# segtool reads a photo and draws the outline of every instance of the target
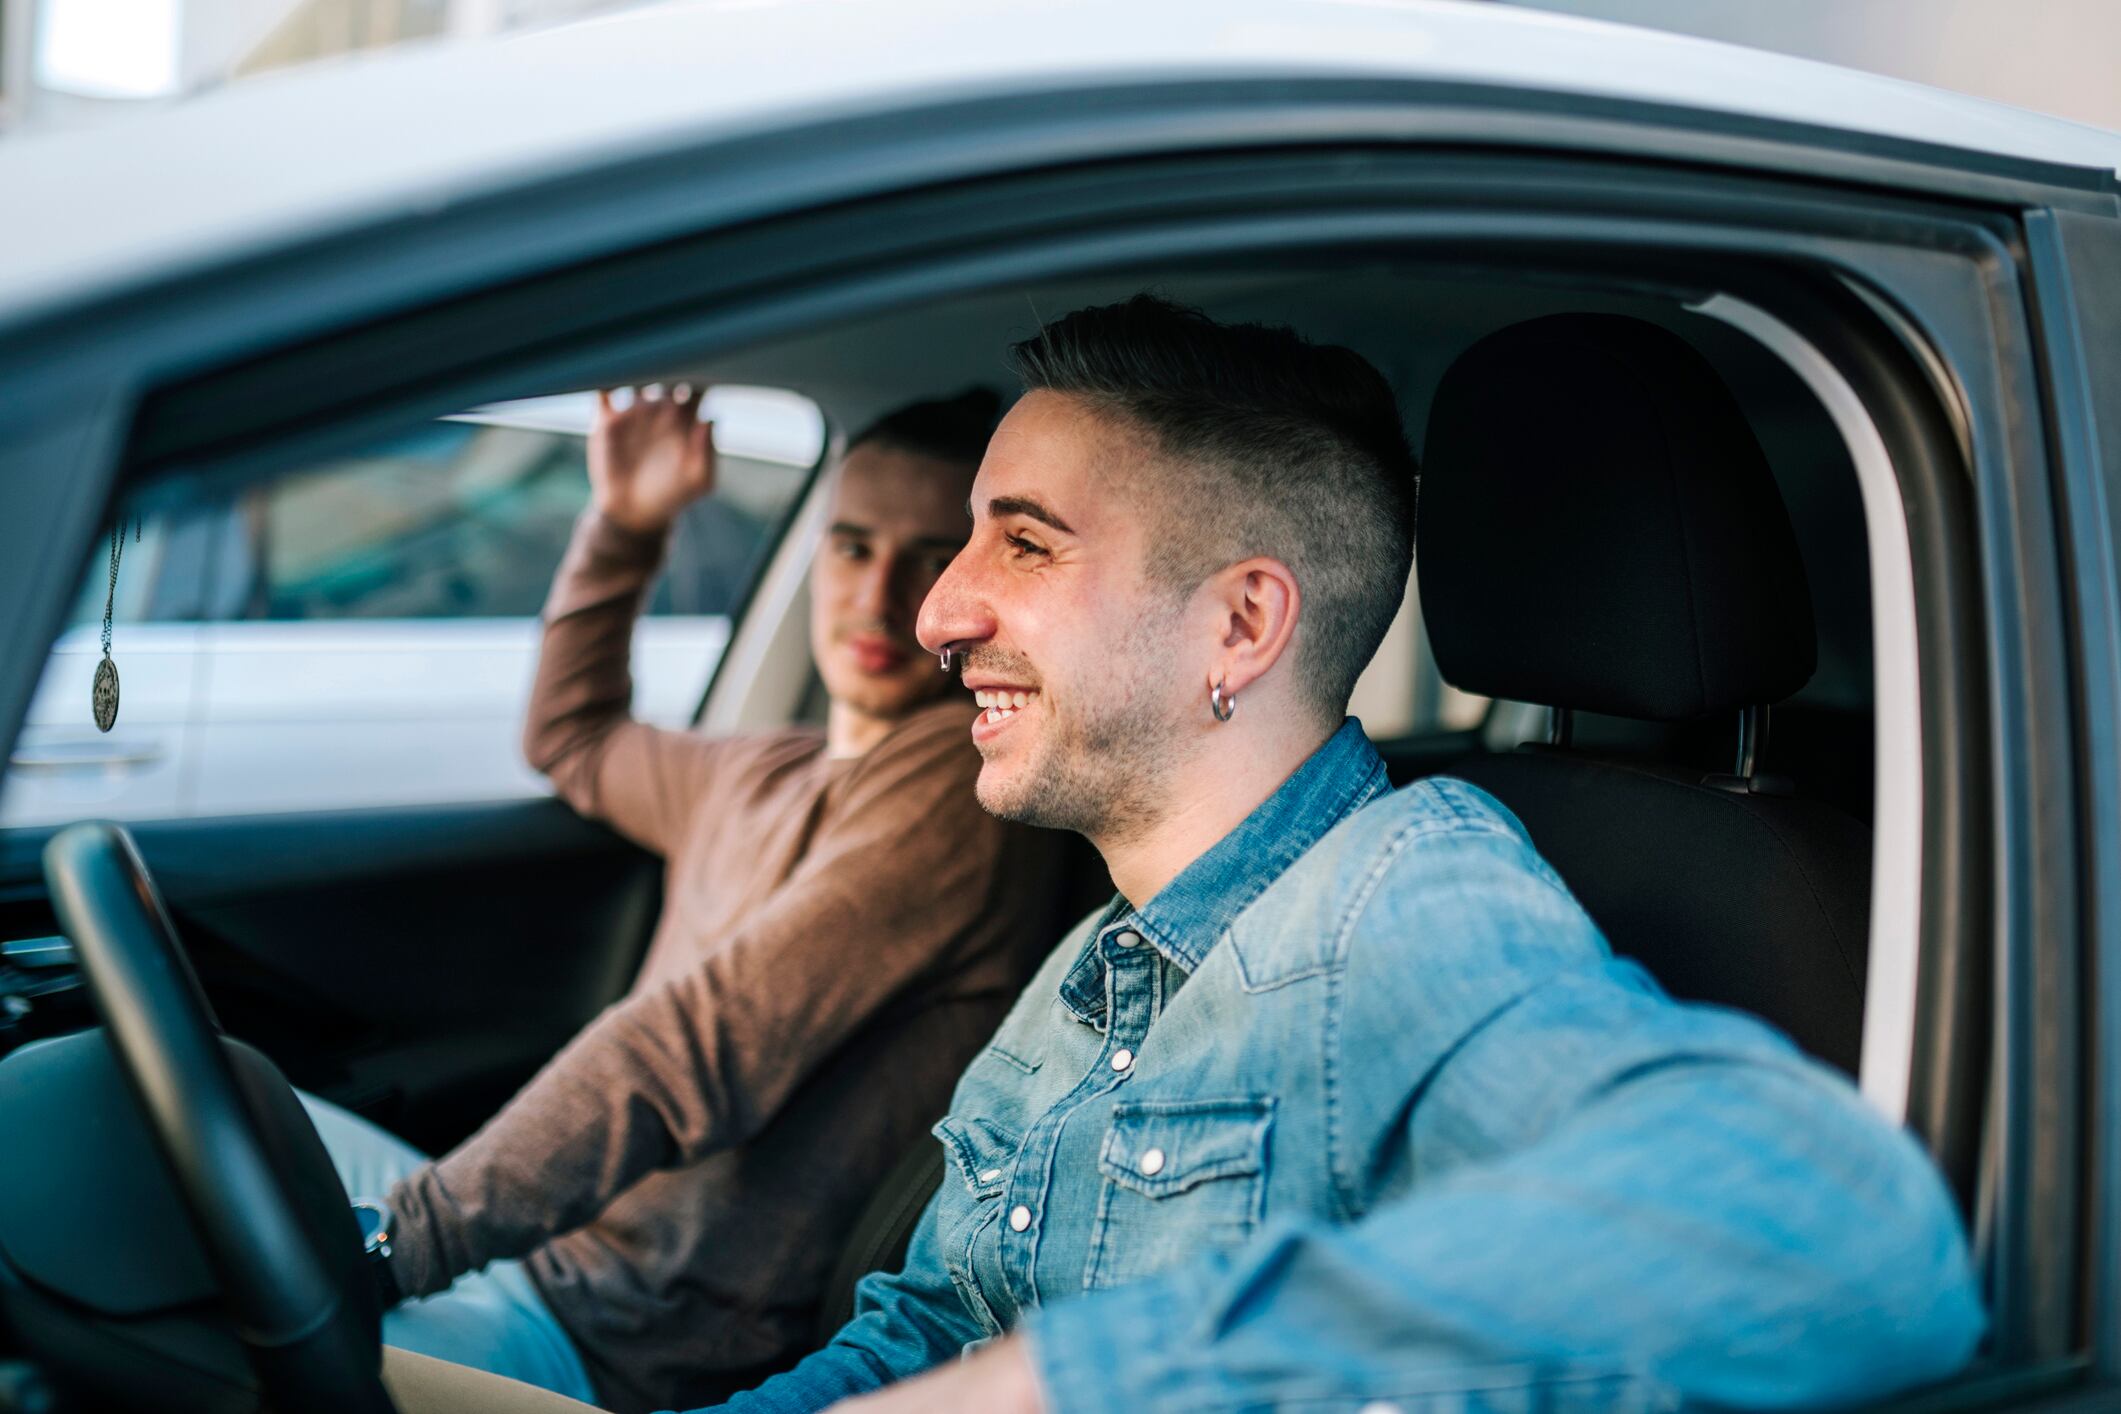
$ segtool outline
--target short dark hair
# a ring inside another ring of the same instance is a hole
[[[1000,396],[990,389],[973,386],[950,398],[919,401],[899,408],[871,422],[848,443],[849,450],[871,443],[922,456],[975,466],[981,462],[997,422],[1000,408]]]
[[[1280,559],[1296,574],[1305,603],[1293,651],[1305,694],[1322,713],[1337,718],[1404,600],[1412,556],[1412,515],[1417,469],[1390,385],[1368,361],[1347,348],[1314,344],[1282,326],[1218,323],[1199,311],[1145,293],[1119,304],[1080,310],[1050,323],[1011,349],[1011,363],[1027,389],[1069,394],[1144,431],[1169,470],[1145,491],[1160,522],[1148,569],[1154,582],[1188,593],[1219,569],[1258,554]]]

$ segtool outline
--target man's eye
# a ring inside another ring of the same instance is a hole
[[[1021,536],[1011,534],[1004,537],[1011,550],[1013,558],[1023,558],[1027,556],[1046,556],[1049,552],[1042,547]]]
[[[834,553],[844,560],[859,561],[868,557],[869,550],[867,545],[859,541],[842,540],[834,542]]]

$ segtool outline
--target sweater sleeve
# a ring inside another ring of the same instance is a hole
[[[611,1006],[558,1055],[500,1114],[451,1155],[408,1176],[390,1195],[399,1227],[393,1270],[408,1295],[427,1295],[493,1260],[514,1257],[591,1221],[619,1194],[653,1171],[685,1165],[750,1138],[829,1055],[882,1012],[911,1001],[924,980],[944,974],[992,930],[984,916],[995,900],[1016,831],[980,813],[972,792],[979,761],[964,733],[966,714],[935,709],[919,714],[861,759],[798,869],[772,898],[691,970]]]
[[[664,553],[664,538],[627,531],[591,509],[580,518],[543,611],[544,635],[524,728],[523,749],[528,763],[550,780],[558,794],[583,815],[603,821],[645,847],[666,856],[686,823],[689,808],[713,789],[724,743],[692,732],[655,727],[632,719],[631,640],[643,601]]]

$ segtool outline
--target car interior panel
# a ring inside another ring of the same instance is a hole
[[[296,1082],[439,1153],[468,1135],[595,1012],[621,994],[645,947],[659,898],[661,866],[653,857],[550,800],[495,805],[232,818],[136,825],[132,831],[168,899],[190,957],[226,1026],[271,1054]],[[55,932],[33,872],[50,830],[19,830],[0,840],[0,861],[17,902],[4,907],[14,935],[37,936]]]

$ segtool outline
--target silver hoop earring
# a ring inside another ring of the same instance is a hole
[[[1236,705],[1236,696],[1225,691],[1225,680],[1219,679],[1217,683],[1211,687],[1210,696],[1211,711],[1216,721],[1226,723],[1233,717]]]

